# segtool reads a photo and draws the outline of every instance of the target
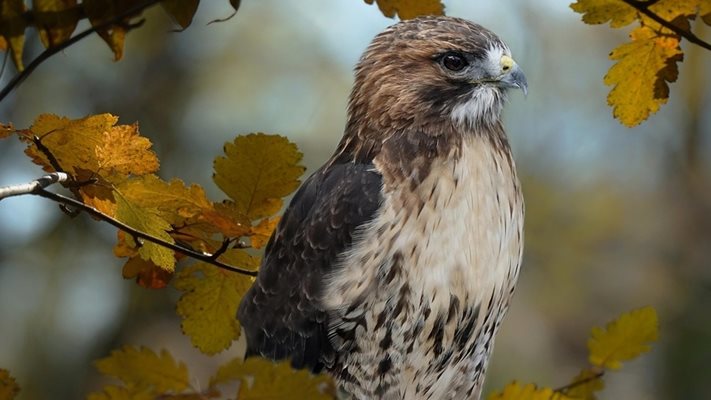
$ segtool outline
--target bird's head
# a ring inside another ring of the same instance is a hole
[[[355,82],[349,105],[349,123],[362,126],[364,122],[371,125],[370,129],[415,129],[425,132],[448,126],[461,130],[471,131],[483,126],[498,123],[507,90],[511,88],[522,89],[525,95],[527,88],[526,78],[512,57],[508,46],[493,33],[480,25],[462,19],[450,17],[422,17],[395,24],[376,36],[356,67]]]

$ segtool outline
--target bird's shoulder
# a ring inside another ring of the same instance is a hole
[[[290,358],[296,367],[307,367],[317,370],[333,362],[334,354],[327,337],[328,313],[320,304],[324,281],[337,265],[340,255],[350,247],[358,228],[374,218],[381,203],[382,176],[370,162],[345,162],[334,160],[323,166],[308,178],[293,197],[278,226],[266,247],[265,254],[256,282],[245,296],[240,306],[239,319],[247,334],[248,353],[275,359]]]

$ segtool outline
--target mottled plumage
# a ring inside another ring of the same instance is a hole
[[[287,209],[268,246],[257,280],[240,305],[239,317],[247,336],[248,354],[278,359],[290,358],[295,366],[330,372],[344,392],[356,399],[478,399],[494,336],[508,306],[518,275],[522,250],[523,202],[512,156],[500,118],[507,88],[527,89],[524,76],[510,57],[508,47],[489,30],[470,22],[452,17],[425,17],[393,25],[375,38],[356,68],[344,136],[332,158],[304,182]]]

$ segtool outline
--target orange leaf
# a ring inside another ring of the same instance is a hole
[[[386,17],[393,18],[397,14],[401,20],[411,19],[419,16],[430,15],[444,15],[444,6],[441,1],[437,0],[365,0],[369,5],[376,1],[379,8]]]
[[[259,249],[265,245],[270,238],[280,219],[280,217],[275,217],[270,219],[266,218],[260,221],[257,225],[252,228],[250,239],[252,247]]]
[[[137,284],[143,287],[151,289],[158,289],[166,287],[173,275],[174,274],[162,268],[149,261],[145,260],[140,257],[132,257],[127,261],[122,270],[122,274],[125,279],[136,279]]]
[[[6,369],[0,369],[0,400],[10,400],[14,399],[19,392],[20,388],[13,377],[9,373]]]

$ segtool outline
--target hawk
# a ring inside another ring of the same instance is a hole
[[[257,279],[242,301],[237,314],[247,336],[247,356],[258,355],[276,360],[290,359],[294,367],[328,371],[351,399],[478,399],[494,338],[514,292],[522,255],[524,207],[519,182],[501,118],[508,88],[527,90],[527,82],[506,44],[486,28],[463,19],[439,16],[419,18],[397,23],[375,37],[357,65],[344,134],[333,156],[298,189],[268,244]]]

